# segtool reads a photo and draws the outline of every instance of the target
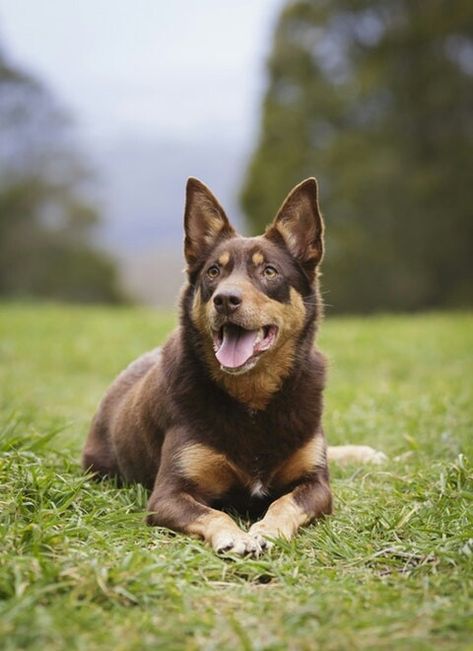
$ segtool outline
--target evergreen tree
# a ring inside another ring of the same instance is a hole
[[[280,194],[306,176],[315,175],[320,181],[321,203],[327,226],[327,249],[324,267],[324,295],[327,302],[338,310],[407,309],[472,304],[473,221],[469,162],[473,143],[473,4],[464,0],[453,3],[443,0],[299,0],[289,3],[280,15],[268,64],[269,83],[263,105],[260,141],[252,158],[242,193],[242,205],[255,232],[270,220],[282,198]]]

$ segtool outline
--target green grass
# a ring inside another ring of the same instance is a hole
[[[138,486],[119,490],[111,483],[94,484],[81,474],[77,460],[94,408],[112,377],[136,355],[162,341],[173,325],[173,316],[139,309],[89,309],[54,306],[2,305],[0,315],[0,649],[126,650],[325,649],[471,649],[473,637],[473,317],[465,313],[327,320],[323,326],[319,344],[331,360],[324,427],[331,442],[367,443],[385,451],[391,459],[385,467],[353,467],[331,471],[336,507],[335,516],[307,529],[291,543],[280,543],[263,559],[221,560],[198,541],[143,525],[146,492]]]

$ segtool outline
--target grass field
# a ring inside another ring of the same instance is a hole
[[[56,306],[4,305],[0,307],[0,648],[48,650],[211,650],[466,649],[473,649],[473,318],[471,314],[436,314],[423,316],[329,319],[324,323],[319,344],[331,360],[324,426],[331,443],[367,443],[385,451],[391,459],[384,467],[331,469],[336,509],[334,516],[305,530],[295,541],[278,543],[270,554],[260,559],[222,560],[198,541],[143,526],[146,493],[139,487],[116,489],[112,483],[94,484],[80,473],[78,458],[88,423],[101,394],[114,375],[135,356],[162,341],[173,325],[173,316],[139,309],[76,308]]]

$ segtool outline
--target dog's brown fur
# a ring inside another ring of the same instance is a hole
[[[116,379],[103,400],[94,419],[83,454],[83,467],[101,476],[116,476],[127,482],[138,481],[151,489],[148,523],[202,536],[217,551],[258,554],[273,536],[291,537],[299,527],[332,510],[326,445],[321,423],[325,360],[312,344],[321,309],[318,288],[318,266],[323,256],[323,224],[318,205],[316,180],[310,178],[291,191],[273,223],[262,237],[242,238],[235,233],[218,201],[198,179],[188,179],[185,218],[185,251],[188,267],[188,284],[182,296],[180,326],[164,346],[137,359]],[[278,331],[271,348],[257,357],[256,365],[237,374],[219,364],[214,351],[213,333],[230,322],[251,332],[272,324]],[[266,513],[245,532],[218,506],[229,506],[251,513]],[[221,316],[216,297],[233,300],[235,294],[240,302],[236,308],[225,302],[226,313]]]

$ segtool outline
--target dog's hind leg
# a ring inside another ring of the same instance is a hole
[[[108,434],[106,426],[101,422],[100,418],[96,418],[92,424],[82,455],[82,468],[86,471],[92,472],[98,478],[118,476],[119,470]]]
[[[366,445],[342,445],[338,446],[329,446],[327,450],[328,461],[342,464],[355,463],[366,463],[381,464],[387,462],[387,457],[384,453]]]

